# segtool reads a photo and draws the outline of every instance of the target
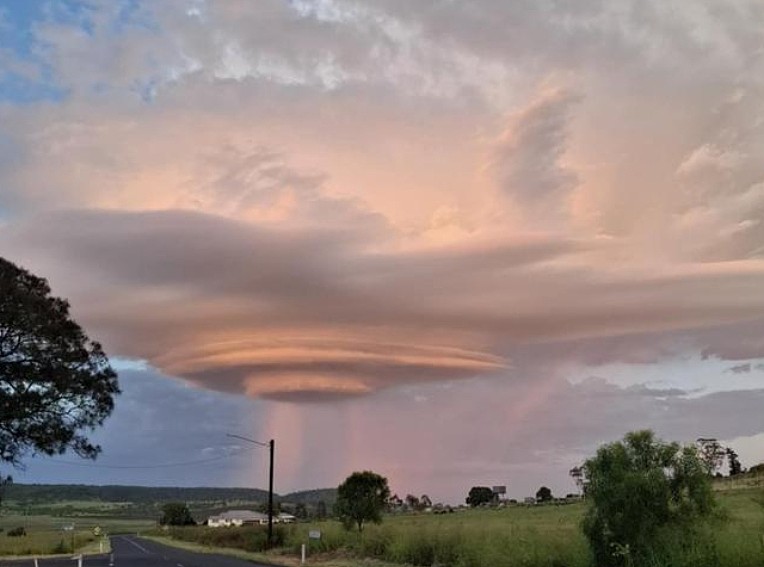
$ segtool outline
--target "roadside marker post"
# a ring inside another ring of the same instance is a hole
[[[301,565],[304,565],[306,560],[306,546],[307,545],[303,544],[301,546]]]

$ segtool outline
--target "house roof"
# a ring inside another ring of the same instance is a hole
[[[243,522],[250,522],[267,520],[268,515],[257,512],[246,510],[229,510],[218,515],[209,517],[209,519],[218,521],[223,520],[228,520],[230,521],[239,520]]]

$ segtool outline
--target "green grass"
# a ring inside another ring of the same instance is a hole
[[[97,525],[106,534],[125,533],[134,533],[154,528],[154,522],[150,520],[134,520],[118,518],[88,517],[80,516],[73,518],[65,518],[47,515],[34,515],[2,514],[0,518],[0,556],[11,556],[65,554],[84,552],[99,552],[99,538],[94,535],[93,530]],[[17,527],[25,527],[27,536],[9,537],[6,532]],[[74,525],[74,530],[63,530],[64,526]]]
[[[369,567],[383,567],[393,564],[452,567],[590,567],[591,557],[587,543],[579,528],[586,504],[515,507],[500,509],[463,510],[452,514],[387,515],[381,525],[368,525],[362,534],[344,530],[338,522],[330,520],[277,527],[281,547],[266,554],[256,552],[264,547],[265,527],[247,528],[186,528],[165,532],[155,530],[154,519],[132,519],[122,513],[127,506],[112,505],[113,517],[102,516],[110,505],[69,501],[61,504],[65,510],[76,509],[70,517],[46,514],[22,515],[14,507],[12,515],[0,514],[0,556],[46,554],[62,551],[71,553],[71,532],[62,532],[61,526],[75,524],[74,545],[76,552],[98,552],[98,542],[92,531],[96,525],[109,534],[150,532],[166,541],[169,536],[175,536],[175,544],[202,551],[229,553],[256,561],[292,565],[297,565],[301,543],[309,544],[309,563],[326,567],[350,567],[361,562]],[[686,551],[676,551],[685,557],[676,563],[698,567],[763,567],[764,560],[764,487],[719,490],[717,494],[724,519],[713,525],[703,549],[697,549],[697,561],[688,563]],[[29,535],[15,538],[6,536],[7,530],[23,525]],[[321,541],[308,541],[309,529],[321,529]]]
[[[494,510],[488,509],[461,511],[453,514],[433,515],[429,514],[386,517],[382,525],[368,525],[362,534],[345,531],[337,522],[329,521],[318,524],[299,525],[290,530],[286,544],[297,554],[301,543],[307,542],[307,529],[321,529],[322,540],[310,542],[311,553],[324,554],[341,551],[359,557],[369,557],[392,562],[423,566],[437,565],[452,566],[554,566],[583,567],[591,564],[588,547],[577,525],[584,510],[581,505],[560,506],[518,507]]]
[[[430,514],[386,516],[382,525],[368,525],[362,534],[346,530],[336,521],[313,522],[279,527],[283,547],[267,555],[272,559],[298,558],[301,544],[309,544],[309,563],[327,565],[360,560],[421,566],[464,567],[589,567],[592,560],[588,545],[579,528],[586,504],[579,503],[562,506],[539,506],[459,511],[453,514],[434,515]],[[714,523],[699,547],[692,549],[671,549],[675,562],[671,565],[691,565],[695,567],[764,567],[764,504],[764,489],[748,489],[719,493],[722,520]],[[198,527],[169,531],[164,534],[216,550],[222,547],[259,548],[266,528],[210,528]],[[321,541],[308,541],[308,532],[318,528],[322,533]]]
[[[725,565],[745,567],[761,567],[764,563],[764,489],[748,489],[721,493],[718,495],[721,506],[728,516],[728,520],[717,527],[716,534],[716,542],[721,564]]]

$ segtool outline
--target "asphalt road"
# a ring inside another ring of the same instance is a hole
[[[111,538],[112,554],[87,556],[83,558],[82,563],[83,567],[251,567],[259,565],[248,561],[227,556],[196,553],[167,546],[133,536],[115,536]],[[78,560],[69,558],[38,559],[38,567],[78,567]],[[0,561],[0,567],[34,567],[34,562],[31,558],[26,560]]]

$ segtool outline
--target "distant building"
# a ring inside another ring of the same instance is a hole
[[[273,518],[275,523],[292,523],[296,522],[296,516],[286,513],[280,513],[277,517]],[[267,515],[266,518],[267,520]]]
[[[227,527],[249,525],[262,525],[268,523],[268,515],[257,512],[246,510],[230,510],[222,513],[218,515],[209,517],[207,524],[210,527]]]

